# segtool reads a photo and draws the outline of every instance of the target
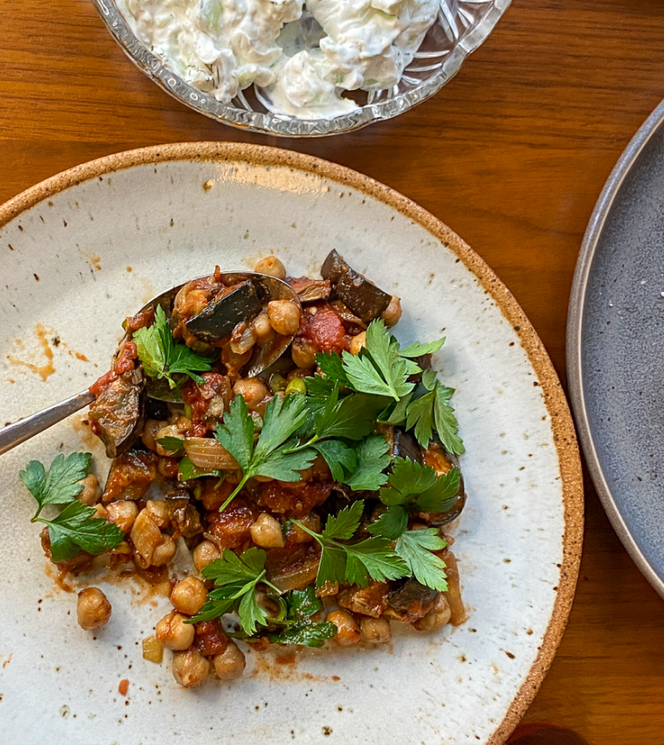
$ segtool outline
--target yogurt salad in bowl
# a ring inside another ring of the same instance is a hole
[[[404,71],[435,21],[441,0],[121,0],[119,6],[137,37],[185,81],[228,105],[241,91],[254,84],[260,101],[272,112],[302,119],[332,118],[355,111],[359,105],[342,94],[356,90],[373,91],[386,89],[398,84]]]
[[[171,95],[210,117],[245,128],[290,136],[324,135],[348,131],[377,120],[390,118],[433,95],[457,72],[466,56],[483,42],[511,0],[93,0],[109,29],[133,61]]]

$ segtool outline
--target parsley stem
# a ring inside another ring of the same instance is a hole
[[[281,590],[266,579],[262,579],[261,581],[266,585],[273,589],[276,592],[280,595],[284,592]]]
[[[322,546],[323,544],[318,534],[308,528],[303,524],[299,521],[293,518],[292,522],[311,536]]]
[[[226,508],[243,488],[248,480],[248,476],[245,474],[240,482],[234,490],[224,502],[219,509],[220,512],[223,512]]]
[[[293,447],[287,448],[282,451],[285,454],[289,454],[298,452],[303,450],[307,448],[319,440],[319,436],[314,434],[308,441],[299,443],[298,445]]]

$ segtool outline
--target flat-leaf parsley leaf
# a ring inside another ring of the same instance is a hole
[[[135,331],[132,338],[136,344],[139,358],[147,375],[152,378],[167,380],[170,388],[174,389],[178,383],[171,377],[176,374],[182,374],[186,375],[198,383],[202,383],[203,379],[195,373],[211,370],[211,361],[195,352],[185,344],[175,344],[167,317],[162,306],[158,305],[156,310],[154,323],[150,326],[141,328]]]

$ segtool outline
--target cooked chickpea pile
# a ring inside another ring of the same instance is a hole
[[[144,382],[129,379],[138,363],[135,343],[127,341],[115,358],[113,370],[92,387],[98,399],[91,409],[91,425],[114,458],[103,490],[92,474],[83,479],[79,501],[96,509],[96,516],[116,525],[125,537],[112,552],[112,559],[123,572],[130,563],[148,582],[171,582],[171,610],[155,624],[154,634],[143,640],[143,658],[161,664],[165,649],[172,653],[172,673],[179,686],[199,687],[210,676],[229,681],[244,675],[246,655],[225,630],[220,619],[197,621],[215,584],[199,574],[228,550],[239,554],[254,546],[266,551],[266,575],[281,593],[308,588],[315,582],[320,550],[310,532],[319,533],[326,518],[348,498],[335,482],[325,459],[320,454],[298,482],[280,482],[260,475],[250,480],[224,511],[219,509],[241,480],[238,463],[213,435],[233,400],[242,397],[255,425],[255,440],[260,434],[268,401],[294,393],[308,393],[304,378],[315,374],[319,352],[348,352],[357,356],[368,342],[360,301],[354,313],[337,294],[333,281],[289,277],[281,260],[270,255],[257,263],[254,271],[288,283],[297,299],[255,299],[247,283],[224,287],[219,274],[186,283],[175,297],[169,322],[175,342],[184,343],[197,354],[219,353],[216,361],[199,374],[178,384],[179,402],[143,393]],[[323,606],[315,617],[336,627],[335,643],[340,646],[386,644],[392,640],[391,621],[406,622],[421,632],[464,621],[455,557],[447,547],[441,554],[448,567],[449,590],[443,593],[420,585],[412,578],[394,583],[373,581],[363,588],[328,581],[315,591]],[[77,621],[84,630],[100,629],[111,619],[111,605],[99,587],[89,587],[78,594]],[[240,299],[233,312],[244,303],[252,308],[252,316],[238,320],[222,340],[216,340],[209,325],[210,310],[235,292]],[[289,341],[287,352],[266,372],[249,378],[240,374],[254,354],[285,339]],[[357,286],[370,285],[370,292],[382,293],[380,317],[388,328],[398,323],[402,313],[400,298],[387,295],[353,271]],[[442,448],[431,445],[424,458],[441,475],[453,467]],[[177,581],[171,573],[176,554],[189,555],[196,572]],[[150,326],[155,316],[142,312],[125,323],[129,334]],[[276,613],[264,584],[258,586],[264,608]],[[71,569],[85,568],[86,554],[62,565]],[[396,450],[394,428],[384,424],[381,431]],[[136,421],[124,421],[133,391]],[[454,540],[444,535],[449,548]],[[423,527],[432,525],[425,515]],[[48,536],[42,538],[48,553]]]

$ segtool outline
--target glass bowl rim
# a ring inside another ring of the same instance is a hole
[[[379,121],[391,119],[432,97],[458,73],[465,59],[485,41],[513,0],[495,0],[479,23],[459,38],[436,74],[429,80],[416,87],[398,94],[393,98],[363,105],[358,110],[330,119],[302,120],[276,114],[244,110],[230,104],[224,104],[190,85],[172,71],[137,38],[120,12],[115,0],[92,0],[108,30],[133,63],[164,91],[183,104],[215,121],[247,131],[292,138],[321,137],[349,132]]]

